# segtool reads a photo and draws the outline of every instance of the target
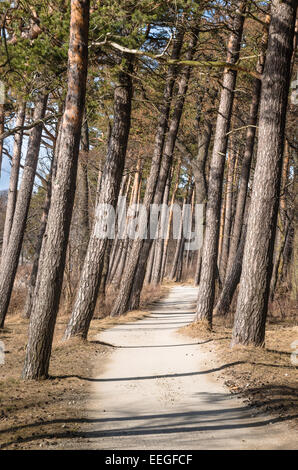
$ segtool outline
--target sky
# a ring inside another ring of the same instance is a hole
[[[1,172],[0,183],[0,191],[5,190],[7,190],[9,186],[10,166],[10,164],[7,157],[5,156],[3,156],[2,168]]]

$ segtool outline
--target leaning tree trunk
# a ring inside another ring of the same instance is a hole
[[[0,327],[3,328],[6,315],[9,304],[20,255],[21,251],[24,234],[32,193],[39,153],[43,125],[41,123],[32,129],[30,135],[22,179],[19,191],[12,224],[9,237],[9,241],[1,261],[0,286]],[[44,118],[47,102],[47,95],[40,95],[36,101],[33,120],[39,120]]]
[[[53,168],[54,162],[52,161],[50,172],[48,179],[46,191],[46,195],[44,203],[43,208],[39,230],[37,237],[37,241],[33,258],[33,262],[29,282],[27,296],[23,314],[25,318],[30,318],[32,307],[33,301],[33,297],[35,288],[39,262],[42,243],[46,228],[51,199],[52,178],[53,172]]]
[[[30,276],[28,289],[26,301],[24,309],[24,317],[29,319],[30,317],[33,303],[33,299],[35,288],[38,270],[39,262],[43,239],[46,229],[48,217],[49,207],[50,209],[52,187],[52,183],[56,173],[56,168],[57,164],[56,153],[58,147],[59,149],[59,143],[60,135],[59,131],[61,123],[61,119],[57,126],[56,131],[56,138],[54,142],[53,152],[51,166],[48,178],[46,190],[46,194],[45,198],[39,231],[37,237],[37,242],[35,247],[35,251],[33,257],[33,262],[31,271]]]
[[[164,240],[160,235],[155,241],[156,246],[155,251],[154,261],[152,269],[151,282],[154,285],[158,285],[161,281],[162,255],[163,257]],[[164,208],[168,206],[170,188],[171,184],[172,176],[172,171],[170,171],[164,192],[163,199],[162,204],[163,202]],[[162,211],[162,214],[160,214],[159,226],[159,230],[164,231],[164,227],[166,222],[166,211]]]
[[[159,178],[159,174],[167,127],[174,85],[177,73],[177,68],[174,64],[169,66],[163,96],[163,102],[158,122],[153,155],[150,172],[148,179],[143,202],[144,208],[148,211],[153,200]],[[119,293],[112,310],[111,315],[114,316],[120,315],[127,311],[134,283],[134,280],[142,249],[144,240],[134,240],[129,259],[122,277]],[[174,41],[171,57],[173,59],[179,58],[183,40],[183,34],[178,30],[178,34]],[[140,224],[147,224],[147,220],[142,220]],[[145,276],[144,272],[140,275]]]
[[[125,59],[124,70],[120,71],[119,76],[119,82],[115,88],[114,97],[114,120],[111,135],[109,140],[107,156],[103,171],[99,197],[95,215],[95,221],[90,238],[86,255],[76,296],[71,317],[65,332],[64,339],[68,339],[73,336],[78,336],[84,339],[87,338],[90,323],[93,315],[97,300],[103,266],[104,256],[108,241],[106,237],[99,239],[98,232],[98,222],[100,224],[100,213],[103,205],[108,204],[115,207],[117,203],[126,155],[126,151],[130,128],[132,93],[132,82],[133,60],[130,56]]]
[[[167,230],[166,236],[164,241],[163,252],[161,271],[161,279],[162,281],[165,275],[167,260],[168,250],[168,246],[170,238],[170,234],[171,226],[173,215],[173,204],[174,204],[179,185],[180,177],[181,163],[181,159],[180,157],[177,163],[177,172],[176,179],[172,194],[170,205],[170,211]]]
[[[180,224],[179,229],[179,233],[177,241],[171,269],[169,279],[173,281],[176,275],[180,258],[181,254],[181,245],[185,246],[184,245],[183,228],[183,222],[185,211],[185,206],[187,199],[188,198],[184,198],[183,201],[183,207]]]
[[[240,283],[232,340],[232,344],[252,344],[256,346],[264,345],[265,335],[265,328],[272,268],[273,251],[278,209],[284,139],[284,134],[290,77],[290,69],[293,46],[294,28],[296,16],[297,0],[290,0],[284,3],[277,0],[272,0],[268,46],[262,82],[257,157],[244,252],[242,273]]]
[[[174,150],[185,101],[187,92],[191,68],[187,66],[183,69],[178,82],[178,91],[173,113],[171,119],[161,162],[157,185],[153,200],[154,204],[161,205],[166,185],[173,159]],[[135,272],[133,286],[130,295],[130,299],[127,308],[130,309],[139,307],[141,291],[143,286],[146,266],[152,242],[149,238],[142,248],[142,254],[138,261],[137,268]],[[192,60],[195,50],[197,42],[197,36],[196,31],[192,34],[186,55],[186,60]]]
[[[78,228],[77,232],[78,252],[78,256],[79,272],[81,269],[83,264],[87,249],[89,237],[89,198],[88,175],[88,166],[89,144],[89,132],[86,112],[83,121],[81,137],[81,154],[78,163],[77,186],[77,220],[76,220]]]
[[[246,235],[246,224],[243,229],[240,241],[233,264],[231,268],[226,277],[224,285],[213,313],[213,315],[226,315],[229,311],[233,298],[234,294],[239,283],[242,269],[242,265],[244,248]]]
[[[212,327],[212,312],[215,294],[215,282],[216,278],[220,212],[223,175],[228,138],[227,134],[229,130],[231,117],[236,77],[236,71],[226,69],[224,75],[215,133],[215,137],[210,170],[208,186],[208,196],[206,214],[206,226],[202,251],[202,260],[200,282],[198,292],[198,298],[196,314],[197,320],[208,321],[209,328]],[[238,5],[237,11],[228,44],[227,62],[234,65],[238,59],[243,27],[246,2],[240,1]]]
[[[89,0],[71,0],[70,39],[68,57],[68,87],[64,112],[61,125],[60,144],[57,156],[57,169],[55,178],[53,182],[51,205],[49,210],[47,227],[42,246],[38,273],[30,322],[28,343],[22,377],[26,379],[39,379],[48,377],[49,365],[54,331],[61,293],[66,253],[74,200],[77,168],[83,113],[85,102],[88,56],[89,6]]]
[[[229,256],[227,266],[227,276],[234,262],[241,234],[245,207],[246,203],[247,195],[251,164],[253,155],[259,107],[261,90],[261,80],[255,77],[253,85],[252,96],[249,113],[248,126],[246,136],[245,148],[242,162],[240,178],[238,185],[239,186],[235,213],[234,218],[234,223],[230,243]],[[256,68],[257,72],[261,75],[263,71],[265,59],[265,50],[267,46],[268,38],[268,32],[266,32],[263,37],[263,44]],[[266,21],[269,22],[269,16]]]
[[[21,157],[21,153],[23,137],[23,131],[21,130],[15,134],[13,152],[11,166],[10,178],[8,194],[4,228],[3,234],[2,255],[2,259],[4,256],[4,254],[8,245],[9,238],[13,220],[15,209],[17,197],[17,190],[19,178],[19,174]],[[26,102],[22,102],[19,106],[18,112],[15,125],[18,127],[23,127],[25,119]]]
[[[219,265],[220,279],[224,280],[227,264],[229,252],[230,240],[230,235],[232,223],[232,212],[233,180],[236,155],[235,142],[232,143],[228,159],[227,171],[226,194],[224,220],[223,238],[222,245],[222,250]]]

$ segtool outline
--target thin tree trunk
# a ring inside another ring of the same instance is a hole
[[[248,127],[246,133],[246,140],[244,154],[242,162],[238,193],[234,220],[234,224],[230,244],[229,256],[227,266],[227,274],[232,267],[237,250],[240,238],[247,195],[251,164],[253,155],[259,107],[262,81],[256,78],[254,80],[252,95],[252,99],[249,112]],[[263,38],[263,44],[256,68],[258,73],[262,74],[265,60],[265,51],[268,40],[268,33],[266,32]],[[269,16],[266,21],[269,22]]]
[[[155,204],[160,205],[162,202],[166,184],[172,163],[175,145],[188,87],[191,68],[185,66],[178,81],[178,92],[165,144],[163,155],[161,162],[159,175],[153,202]],[[143,253],[139,260],[134,276],[135,278],[130,295],[130,299],[127,308],[130,310],[133,303],[134,308],[138,308],[140,300],[140,296],[144,280],[145,269],[148,258],[152,240],[148,239],[148,243],[143,244],[142,249]],[[192,60],[195,50],[197,42],[197,34],[192,34],[186,55],[186,60]]]
[[[227,276],[217,304],[213,312],[213,315],[226,315],[229,311],[233,298],[235,292],[241,276],[244,247],[246,234],[246,228],[243,227],[243,232],[241,238],[234,261],[233,265]]]
[[[0,327],[3,328],[6,315],[9,304],[20,255],[21,251],[24,234],[32,193],[35,176],[39,153],[43,125],[39,124],[31,130],[21,183],[15,208],[12,226],[10,232],[9,241],[1,261],[0,286]],[[33,120],[43,119],[46,110],[47,100],[47,95],[40,95],[36,101]]]
[[[219,227],[218,244],[217,265],[218,266],[219,266],[222,253],[223,242],[224,226],[225,219],[226,205],[227,182],[227,181],[224,182],[223,197],[223,201],[221,206],[220,217]]]
[[[212,313],[214,301],[217,264],[219,225],[223,175],[229,128],[230,124],[236,78],[236,72],[226,68],[224,75],[217,120],[208,187],[208,197],[206,213],[206,226],[202,254],[201,278],[198,291],[198,298],[196,314],[198,320],[207,321],[210,329],[212,326]],[[235,64],[238,59],[243,27],[246,2],[240,1],[238,5],[228,45],[227,60],[228,63]]]
[[[18,186],[20,165],[22,144],[23,138],[23,131],[20,131],[15,134],[12,161],[11,167],[9,188],[8,193],[7,204],[3,236],[2,253],[2,259],[4,256],[4,254],[8,245],[15,209],[17,197],[17,192]],[[23,127],[25,119],[26,103],[22,102],[19,106],[15,126],[18,127]]]
[[[155,240],[151,245],[150,251],[146,267],[146,272],[144,280],[145,285],[146,284],[150,284],[151,280],[153,267],[154,263],[155,255]]]
[[[232,145],[232,147],[229,154],[229,158],[227,172],[226,197],[223,237],[222,251],[219,265],[220,277],[224,281],[227,264],[229,251],[230,241],[230,235],[232,223],[232,199],[233,181],[236,153],[235,149]]]
[[[161,281],[162,255],[163,257],[164,239],[160,237],[154,241],[156,245],[154,263],[152,272],[151,283],[154,285],[158,285]],[[168,206],[169,195],[170,189],[171,184],[172,172],[168,176],[163,198],[163,205]],[[164,231],[164,226],[166,221],[165,218],[165,211],[162,211],[159,222],[159,229]]]
[[[247,233],[244,251],[243,264],[233,331],[232,344],[252,344],[258,346],[264,345],[265,333],[265,328],[272,268],[273,251],[277,218],[282,165],[282,160],[286,114],[290,77],[290,71],[297,4],[297,0],[290,0],[284,3],[277,0],[272,0],[268,47],[262,82],[257,157],[248,222]]]
[[[108,240],[108,243],[104,254],[103,265],[101,275],[100,284],[99,288],[98,293],[103,303],[105,302],[106,296],[107,276],[108,278],[109,264],[110,258],[111,240]]]
[[[77,221],[78,229],[77,233],[78,241],[78,261],[79,271],[81,271],[87,249],[89,237],[89,197],[88,174],[88,165],[89,143],[89,132],[87,119],[85,114],[83,121],[81,137],[81,148],[82,152],[78,161],[77,184]]]
[[[61,127],[60,145],[58,151],[56,176],[53,182],[51,205],[49,210],[47,227],[42,246],[38,273],[30,321],[29,336],[22,376],[25,379],[39,379],[48,377],[49,366],[54,330],[59,306],[70,226],[74,200],[79,149],[84,108],[85,102],[88,56],[89,6],[89,0],[71,0],[70,39],[68,57],[68,87],[64,112]]]
[[[117,203],[125,161],[127,144],[129,135],[131,118],[132,84],[133,59],[130,56],[125,58],[124,70],[120,71],[119,76],[119,82],[116,87],[114,93],[114,120],[111,135],[109,140],[107,156],[103,171],[100,192],[96,212],[96,218],[100,218],[101,208],[105,203],[115,207]],[[96,219],[92,230],[76,297],[71,317],[65,332],[64,339],[68,339],[73,336],[79,336],[84,339],[87,338],[90,323],[93,315],[97,300],[103,266],[104,256],[108,240],[106,237],[99,238],[97,232],[97,222],[100,223],[100,219]]]
[[[108,277],[108,282],[112,282],[121,257],[121,253],[123,248],[123,240],[118,238],[118,230],[115,239],[113,245],[111,256]],[[130,181],[131,175],[126,174],[122,179],[118,199],[124,196],[126,201],[130,185]],[[122,217],[122,211],[118,216]]]
[[[177,165],[177,175],[175,185],[173,189],[173,191],[170,204],[170,211],[166,237],[164,242],[163,255],[161,271],[161,279],[163,279],[165,275],[166,269],[166,264],[168,251],[168,247],[170,236],[170,232],[173,215],[173,204],[174,204],[179,185],[180,178],[181,164],[181,158],[179,158]]]
[[[26,302],[24,309],[24,318],[30,318],[32,308],[34,291],[35,289],[37,275],[41,249],[44,235],[46,228],[51,199],[52,177],[54,161],[53,161],[51,166],[46,193],[41,220],[39,231],[37,237],[37,241],[33,258],[32,270],[30,276]]]
[[[120,259],[116,270],[115,275],[114,285],[118,287],[121,281],[121,278],[124,270],[125,264],[129,254],[131,247],[131,241],[126,232],[123,242]],[[139,188],[140,180],[140,175],[137,171],[135,174],[134,180],[131,191],[129,203],[129,208],[133,205],[137,204]],[[132,215],[128,215],[126,219],[126,228],[130,222],[133,217]],[[140,165],[140,161],[137,166]]]
[[[158,122],[153,155],[150,172],[147,183],[143,204],[147,212],[153,200],[157,186],[159,175],[169,115],[173,90],[177,72],[177,67],[171,64],[168,69],[168,73],[164,90],[163,98],[163,102]],[[112,310],[111,315],[114,316],[122,314],[128,310],[129,302],[134,284],[134,280],[139,261],[144,240],[134,240],[129,260],[122,278],[119,293]],[[183,34],[178,30],[178,34],[174,41],[171,57],[174,60],[179,58],[183,40]],[[142,220],[140,224],[147,224],[147,220]],[[143,269],[141,275],[143,279],[145,274]]]

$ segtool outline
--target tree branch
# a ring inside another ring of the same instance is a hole
[[[29,130],[35,127],[40,124],[45,124],[52,119],[60,116],[62,115],[56,114],[51,114],[42,119],[40,119],[35,121],[28,125],[24,126],[18,126],[12,129],[6,131],[0,135],[0,140],[2,140],[20,131],[24,131]]]
[[[99,46],[108,45],[117,50],[123,53],[126,53],[138,56],[145,56],[154,60],[162,61],[168,65],[185,65],[193,67],[207,67],[224,68],[232,70],[250,75],[255,78],[260,79],[262,78],[261,74],[255,71],[251,71],[244,68],[236,64],[231,64],[227,62],[223,61],[212,61],[186,60],[179,60],[169,59],[164,57],[165,49],[162,54],[156,55],[155,54],[137,49],[131,49],[109,40],[108,40],[107,36],[104,41],[98,43],[96,42],[91,44],[94,46]]]

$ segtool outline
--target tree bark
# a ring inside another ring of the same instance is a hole
[[[157,185],[153,200],[153,203],[159,205],[162,203],[164,193],[166,185],[173,159],[174,150],[186,96],[191,69],[190,67],[184,67],[178,81],[178,92],[165,144],[163,155],[161,162]],[[133,304],[134,309],[139,308],[140,296],[144,281],[145,270],[151,246],[153,240],[148,239],[142,246],[142,254],[139,260],[136,271],[134,276],[135,278],[130,296],[130,299],[127,308],[131,309]],[[186,60],[192,60],[195,50],[197,42],[197,35],[193,32],[186,55]],[[157,255],[156,250],[154,255]]]
[[[49,211],[47,227],[42,246],[39,267],[29,328],[29,336],[22,376],[25,379],[39,379],[48,377],[49,365],[55,324],[58,311],[62,285],[68,239],[73,208],[76,180],[78,157],[85,100],[88,58],[89,0],[71,0],[70,38],[68,56],[68,86],[64,113],[62,119],[60,145],[58,151],[56,176],[53,182],[51,206]]]
[[[230,242],[230,235],[232,223],[232,211],[233,181],[234,171],[236,156],[236,150],[232,144],[230,151],[228,162],[226,191],[225,212],[224,223],[223,238],[222,251],[219,266],[220,278],[224,281],[228,259]]]
[[[154,285],[158,285],[162,280],[161,275],[162,261],[164,245],[164,239],[160,237],[155,240],[156,247],[155,248],[155,254],[153,267],[152,271],[151,282]],[[170,188],[171,184],[172,174],[172,170],[168,176],[166,186],[164,192],[163,199],[162,203],[166,206],[168,206]],[[160,216],[159,225],[163,231],[166,220],[164,212]]]
[[[296,16],[297,0],[291,0],[284,2],[277,0],[272,0],[268,46],[262,81],[257,158],[256,164],[243,260],[243,265],[233,331],[232,344],[251,344],[257,346],[263,346],[265,338],[265,327],[272,270],[273,251],[278,209],[284,139],[284,134],[290,77],[290,69],[293,46],[294,28]]]
[[[294,180],[294,186],[293,190],[294,196],[294,208],[293,227],[294,231],[293,242],[293,251],[291,267],[291,297],[294,302],[298,301],[298,157],[297,153],[293,155],[295,159]]]
[[[7,248],[11,230],[15,209],[17,197],[17,190],[18,186],[20,165],[22,144],[23,138],[23,131],[21,130],[15,134],[10,176],[10,180],[8,194],[5,222],[3,235],[2,254],[2,259]],[[25,119],[26,102],[22,102],[19,106],[16,121],[16,127],[23,127]]]
[[[46,229],[47,222],[51,199],[52,177],[53,170],[53,166],[54,162],[52,162],[51,168],[49,176],[48,183],[46,190],[46,195],[44,203],[40,226],[39,231],[37,237],[37,241],[33,258],[32,270],[30,276],[26,302],[24,310],[24,318],[30,318],[32,307],[33,301],[33,297],[35,288],[41,249],[43,239]]]
[[[173,215],[173,211],[172,208],[175,201],[176,195],[178,190],[180,178],[181,164],[181,158],[179,158],[177,165],[177,173],[175,185],[173,189],[170,206],[170,211],[168,224],[166,237],[164,243],[163,254],[161,270],[161,279],[163,279],[165,275],[166,271],[167,256],[168,252],[168,247],[170,236],[170,232]]]
[[[231,268],[226,277],[224,285],[215,308],[212,315],[226,315],[229,311],[233,298],[234,294],[239,283],[242,269],[243,256],[245,240],[246,236],[246,226],[244,224],[241,237],[233,264]]]
[[[198,320],[207,321],[210,329],[212,326],[212,314],[215,292],[215,284],[217,264],[219,225],[223,175],[228,138],[227,134],[229,130],[233,103],[234,91],[236,80],[236,72],[232,70],[226,69],[224,75],[223,82],[216,126],[215,137],[210,170],[208,186],[208,197],[206,213],[206,226],[202,251],[201,277],[198,292],[198,298],[196,314]],[[229,39],[227,57],[227,62],[233,64],[237,62],[239,55],[243,27],[246,2],[238,2],[237,10],[232,27],[232,32]]]
[[[156,191],[158,181],[165,139],[174,85],[178,68],[174,65],[169,65],[163,96],[163,101],[158,122],[153,155],[150,172],[147,183],[143,203],[146,210],[148,212]],[[134,280],[144,240],[134,240],[130,256],[123,275],[118,296],[114,304],[111,314],[113,316],[121,315],[128,310],[130,298],[134,284]],[[178,30],[178,34],[174,41],[171,57],[173,59],[179,58],[183,40],[183,34]],[[144,278],[145,273],[143,271],[140,276]],[[140,223],[147,224],[147,220]]]
[[[12,226],[10,232],[9,241],[1,261],[0,286],[0,327],[3,328],[6,315],[9,304],[20,255],[21,251],[24,234],[32,193],[39,153],[43,125],[39,124],[31,130],[21,183],[15,208]],[[47,100],[47,95],[39,95],[35,104],[34,115],[33,120],[43,119],[46,110]]]
[[[124,68],[119,74],[119,82],[116,87],[114,93],[114,120],[111,135],[109,140],[107,156],[102,175],[100,191],[96,212],[96,217],[100,217],[100,207],[104,204],[109,204],[114,207],[117,203],[125,161],[126,151],[130,128],[132,93],[132,82],[133,60],[131,57],[126,57]],[[90,238],[77,293],[73,308],[72,314],[64,335],[65,340],[73,336],[78,336],[84,339],[87,338],[90,323],[95,309],[103,266],[104,256],[106,248],[108,242],[107,238],[99,238],[97,232],[97,224],[96,218]]]
[[[248,126],[246,133],[246,138],[244,154],[242,162],[240,180],[238,186],[239,187],[238,191],[234,222],[230,244],[229,256],[227,266],[227,274],[233,265],[239,242],[242,228],[244,212],[246,202],[248,186],[249,181],[251,164],[253,155],[259,107],[262,81],[258,78],[254,79],[251,104],[249,113]],[[268,33],[266,32],[263,38],[263,44],[256,68],[257,72],[261,75],[263,71],[265,59],[265,50],[267,46],[268,38]],[[266,22],[270,22],[268,18]]]
[[[89,197],[88,174],[88,165],[89,143],[89,132],[86,112],[83,121],[81,137],[81,154],[78,163],[77,186],[77,211],[78,215],[77,219],[78,231],[77,233],[78,237],[78,253],[79,271],[81,271],[87,249],[90,232],[89,231]]]

